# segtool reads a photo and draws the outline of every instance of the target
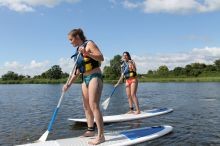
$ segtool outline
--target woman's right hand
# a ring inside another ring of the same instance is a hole
[[[63,92],[66,92],[70,86],[67,84],[65,84],[62,89]]]
[[[116,87],[119,85],[119,84],[118,83],[113,86]]]

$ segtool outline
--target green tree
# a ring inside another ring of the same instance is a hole
[[[154,74],[153,70],[149,70],[147,73],[147,75],[153,75]]]
[[[202,72],[201,70],[197,69],[193,69],[190,73],[190,75],[195,77],[199,76]]]
[[[105,66],[103,72],[105,78],[111,79],[115,79],[120,77],[121,73],[121,62],[120,64],[121,57],[120,55],[116,55],[111,61],[110,59],[110,66]]]
[[[207,65],[205,69],[205,71],[209,72],[216,71],[216,67],[213,65]]]
[[[62,70],[59,65],[55,65],[50,68],[50,69],[43,73],[41,75],[42,78],[57,79],[63,78],[62,77]]]
[[[167,76],[169,72],[169,70],[167,66],[165,65],[163,65],[159,67],[157,71],[158,75],[163,76]]]
[[[37,75],[37,78],[49,78],[48,73],[48,71],[44,72],[38,77]]]
[[[66,78],[69,77],[69,74],[65,72],[66,73],[62,73],[62,78]]]
[[[206,68],[206,64],[202,63],[192,63],[191,65],[193,69],[197,69],[201,71],[202,71]]]
[[[192,63],[191,65],[192,69],[190,73],[191,76],[195,76],[196,77],[200,75],[201,73],[205,71],[206,65],[203,63]]]
[[[192,66],[190,65],[186,65],[184,69],[184,71],[187,76],[191,76],[192,68]]]
[[[23,75],[18,75],[18,80],[26,79],[25,78],[25,76]]]
[[[60,79],[62,76],[62,70],[59,65],[56,65],[52,66],[52,67],[49,71],[49,78],[52,79]]]
[[[2,80],[16,80],[20,79],[18,74],[13,72],[14,71],[8,71],[6,74],[2,75]]]
[[[111,80],[116,78],[116,74],[115,76],[114,72],[110,66],[105,66],[103,71],[104,77],[104,78],[111,79]]]
[[[115,57],[111,60],[110,61],[110,68],[111,66],[113,73],[114,71],[114,75],[117,77],[118,75],[118,78],[121,74],[121,62],[120,64],[121,56],[119,55],[118,55],[114,56]]]
[[[180,67],[175,67],[173,70],[174,75],[177,76],[184,75],[184,68]]]
[[[216,60],[215,60],[214,64],[217,70],[220,71],[220,59]]]

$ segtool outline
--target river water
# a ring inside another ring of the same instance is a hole
[[[173,132],[167,135],[157,139],[140,144],[138,146],[143,146],[148,145],[152,146],[189,145],[202,145],[206,146],[220,145],[220,83],[139,83],[139,86],[137,95],[139,99],[141,109],[145,110],[157,107],[165,107],[175,109],[172,113],[154,117],[128,122],[114,123],[105,125],[105,131],[123,130],[149,126],[166,125],[170,125],[174,127]],[[50,121],[51,117],[60,97],[62,85],[60,84],[55,85],[35,84],[37,85],[27,84],[23,85],[0,85],[0,146],[8,146],[33,142],[33,141],[38,140],[41,135],[45,132]],[[81,93],[81,88],[80,84],[74,84],[68,92],[66,93],[52,130],[48,136],[48,140],[74,137],[79,136],[83,133],[86,128],[85,124],[74,123],[67,120],[69,118],[82,118],[84,114],[82,106]],[[112,115],[124,113],[128,111],[128,104],[124,85],[122,84],[117,88],[115,93],[111,98],[109,106],[107,110],[103,111],[103,115]],[[104,87],[101,101],[104,101],[110,94],[114,87],[110,84],[105,84]]]

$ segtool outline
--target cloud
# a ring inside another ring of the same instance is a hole
[[[133,3],[127,0],[125,0],[123,3],[124,7],[127,8],[134,9],[132,8],[137,8],[139,5],[139,3]]]
[[[198,12],[196,13],[209,12],[216,11],[220,10],[220,1],[218,0],[202,0],[204,1],[198,0],[146,0],[138,1],[124,0],[123,3],[122,3],[125,8],[130,8],[128,9],[135,8],[141,9],[146,13],[183,13]]]
[[[49,69],[50,65],[49,66],[49,61],[38,62],[34,60],[31,61],[31,62],[27,64],[23,64],[16,61],[14,61],[8,62],[10,61],[5,62],[3,67],[0,67],[0,76],[8,72],[8,71],[12,71],[19,74],[28,75],[32,76],[40,74],[48,69]]]
[[[69,58],[61,58],[56,62],[58,63],[53,63],[49,61],[46,60],[46,61],[39,62],[35,60],[30,61],[30,63],[24,64],[20,63],[16,61],[9,61],[5,62],[3,66],[1,67],[0,65],[0,77],[4,74],[8,72],[8,71],[12,71],[19,74],[34,76],[35,75],[39,75],[44,72],[51,68],[54,65],[59,65],[62,69],[63,72],[69,73],[72,71],[74,63],[74,60]],[[103,69],[107,64],[109,67],[110,63],[110,59],[107,57],[104,58],[106,59],[102,62],[101,69]]]
[[[198,10],[200,12],[207,12],[216,11],[220,9],[220,1],[218,0],[204,0],[204,4],[199,7]]]
[[[204,56],[207,56],[220,57],[220,48],[214,47],[212,48],[206,47],[202,49],[195,48],[191,51],[196,54],[200,54]]]
[[[11,10],[19,12],[31,12],[35,11],[34,7],[41,6],[49,7],[51,8],[63,2],[70,3],[74,3],[79,1],[81,0],[0,0],[0,7],[6,7]]]
[[[63,72],[70,73],[72,71],[74,63],[74,60],[69,58],[60,58],[58,62],[58,66],[59,64],[60,66],[61,67]]]
[[[173,13],[177,12],[181,13],[185,13],[191,11],[192,11],[198,7],[199,7],[200,4],[197,1],[193,0],[161,0],[145,0],[142,5],[144,12],[149,13],[155,13],[162,12]]]
[[[216,47],[206,47],[202,48],[194,48],[189,52],[179,53],[163,54],[159,54],[153,55],[151,54],[143,56],[138,56],[136,55],[132,56],[133,60],[136,62],[137,68],[139,73],[147,73],[148,70],[154,70],[158,69],[159,66],[164,65],[168,66],[168,67],[170,70],[175,68],[176,67],[184,67],[185,65],[197,62],[198,63],[213,64],[215,60],[220,59],[220,48]]]

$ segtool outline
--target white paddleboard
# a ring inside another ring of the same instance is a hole
[[[134,114],[122,114],[118,115],[104,116],[103,118],[103,122],[106,123],[120,122],[127,121],[135,120],[140,119],[151,117],[164,114],[168,113],[173,111],[173,109],[165,108],[157,108],[149,110],[141,111],[141,113],[136,115]],[[85,118],[80,119],[82,118],[77,119],[73,118],[69,118],[68,120],[78,122],[87,122]]]
[[[166,125],[164,126],[147,127],[143,128],[135,129],[124,131],[113,132],[109,133],[105,133],[105,137],[106,141],[103,143],[99,144],[99,146],[125,146],[132,145],[140,143],[154,139],[158,138],[172,131],[174,127]],[[36,143],[21,145],[19,146],[89,146],[88,141],[95,137],[89,138],[75,137],[77,138],[70,138],[66,139],[54,140],[44,142]]]

